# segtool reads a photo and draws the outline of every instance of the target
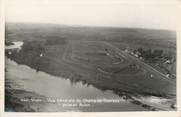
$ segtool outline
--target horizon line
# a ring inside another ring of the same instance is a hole
[[[113,26],[109,25],[111,26],[105,25],[107,26],[99,25],[88,25],[74,24],[63,24],[57,23],[43,22],[20,22],[8,21],[3,22],[5,23],[5,25],[9,23],[19,24],[17,23],[22,24],[40,24],[55,25],[69,27],[80,27],[95,28],[118,28],[122,29],[120,28],[133,29],[140,29],[155,30],[159,30],[172,31],[176,32],[177,30],[176,29],[172,29],[160,28],[150,28],[144,27],[146,28],[142,27],[131,27],[127,26],[129,27],[121,26],[123,27],[119,26]]]

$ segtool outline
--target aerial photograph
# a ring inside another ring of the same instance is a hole
[[[65,0],[7,0],[5,10],[5,69],[5,112],[104,112],[157,111],[177,111],[177,103],[176,83],[177,75],[176,70],[177,62],[177,41],[175,23],[176,14],[174,13],[175,3],[167,3],[163,2],[149,3],[119,2],[115,0],[111,1]]]

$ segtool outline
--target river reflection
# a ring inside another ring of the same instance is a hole
[[[93,104],[86,108],[76,107],[66,108],[68,112],[69,111],[137,111],[146,110],[146,109],[140,106],[132,104],[132,103],[123,99],[109,90],[103,91],[92,86],[93,85],[88,85],[84,82],[76,81],[70,81],[69,79],[65,79],[60,77],[56,77],[46,73],[40,71],[38,72],[35,70],[25,65],[19,65],[15,62],[7,58],[6,59],[6,68],[7,70],[6,75],[6,79],[11,80],[20,87],[15,87],[22,90],[34,92],[40,95],[42,95],[48,98],[59,99],[111,99],[120,100],[120,102],[118,103],[109,103]],[[41,110],[44,111],[66,111],[64,107],[64,109],[59,105],[55,103],[56,104],[45,105],[47,106],[45,110]]]

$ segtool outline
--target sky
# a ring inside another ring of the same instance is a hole
[[[175,10],[177,5],[177,0],[143,0],[145,1],[137,0],[80,0],[5,0],[5,18],[6,22],[24,22],[45,23],[62,24],[67,25],[71,25],[94,26],[100,26],[123,27],[128,27],[147,28],[162,29],[166,29],[175,30],[176,22],[176,14]]]

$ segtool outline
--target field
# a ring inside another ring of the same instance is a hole
[[[21,51],[17,53],[13,53],[12,55],[5,54],[10,58],[14,60],[18,63],[27,65],[39,71],[43,71],[56,76],[61,76],[65,78],[70,79],[73,83],[81,81],[88,85],[90,84],[102,90],[112,90],[126,92],[132,95],[152,95],[164,97],[175,97],[176,93],[176,80],[168,78],[162,73],[146,63],[134,57],[123,51],[126,47],[139,48],[137,47],[154,48],[159,48],[163,50],[167,53],[175,54],[176,42],[174,32],[167,31],[142,29],[112,28],[90,27],[74,27],[50,25],[49,24],[45,25],[41,24],[37,25],[19,24],[10,24],[6,26],[6,40],[11,41],[23,41],[24,43]]]
[[[93,41],[71,41],[70,43],[69,41],[67,48],[63,57],[63,61],[64,61],[72,65],[79,66],[81,70],[82,69],[96,73],[93,73],[98,75],[93,78],[96,82],[100,82],[100,84],[105,84],[110,81],[109,87],[114,88],[115,88],[116,85],[118,89],[122,89],[124,90],[142,93],[159,94],[167,94],[176,95],[173,93],[175,89],[173,87],[175,82],[170,79],[166,78],[143,64],[138,62],[133,58],[132,58],[128,55],[117,48],[108,43],[103,41],[99,42]],[[153,76],[155,77],[150,77],[151,74],[155,75]],[[112,84],[114,84],[114,87],[111,87]]]

